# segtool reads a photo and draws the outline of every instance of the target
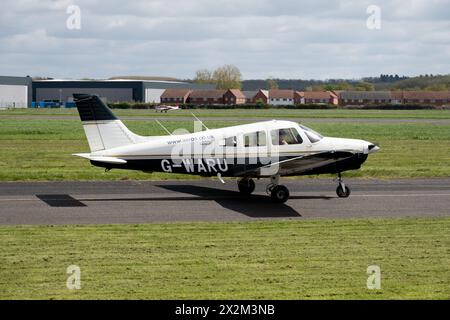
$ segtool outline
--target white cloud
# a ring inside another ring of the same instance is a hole
[[[347,77],[354,78],[382,73],[396,73],[410,75],[422,73],[450,73],[450,67],[450,0],[361,0],[318,1],[232,0],[136,0],[132,1],[76,0],[2,0],[3,9],[0,13],[0,69],[2,74],[21,75],[46,75],[58,77],[107,77],[119,74],[163,75],[191,78],[197,68],[213,68],[226,62],[238,65],[246,78],[284,77],[289,78],[314,78]],[[367,30],[366,25],[366,7],[372,4],[379,5],[382,11],[382,30]],[[66,30],[66,7],[71,4],[79,5],[81,9],[82,30]]]

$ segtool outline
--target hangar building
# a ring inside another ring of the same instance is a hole
[[[33,101],[37,102],[46,101],[52,101],[64,103],[73,101],[72,93],[98,94],[105,102],[129,102],[133,101],[137,102],[158,103],[163,92],[168,88],[176,89],[178,88],[199,89],[210,88],[210,85],[198,84],[176,81],[144,80],[125,80],[120,79],[116,80],[37,80],[33,81]]]
[[[30,77],[20,77],[0,76],[0,109],[9,108],[26,108],[31,106],[32,96],[32,81]]]

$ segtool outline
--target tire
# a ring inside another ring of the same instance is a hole
[[[286,186],[280,185],[276,185],[271,191],[271,197],[274,202],[281,203],[285,203],[289,198],[289,191]]]
[[[348,198],[351,193],[351,191],[349,187],[347,186],[345,186],[345,190],[343,189],[341,185],[339,185],[336,190],[336,193],[338,197],[343,198]]]
[[[243,194],[250,195],[255,189],[255,182],[251,179],[243,179],[238,182],[238,187],[239,191]]]

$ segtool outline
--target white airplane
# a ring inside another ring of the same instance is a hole
[[[155,106],[155,110],[156,112],[161,111],[159,112],[164,112],[168,113],[166,112],[173,110],[179,110],[180,108],[181,107],[177,106],[161,105],[157,106]]]
[[[111,169],[128,169],[149,172],[162,172],[191,174],[203,176],[216,176],[224,183],[222,177],[238,177],[238,190],[244,194],[250,195],[255,189],[254,178],[271,178],[266,190],[275,202],[283,203],[289,199],[289,190],[278,182],[281,176],[293,176],[319,174],[338,174],[338,185],[336,192],[339,197],[349,197],[350,189],[342,180],[341,173],[345,171],[359,169],[370,154],[379,150],[378,146],[373,143],[362,140],[325,137],[307,127],[291,121],[283,121],[275,120],[202,131],[191,133],[144,137],[131,132],[96,95],[74,94],[75,101],[90,148],[90,153],[73,154],[87,159],[95,166]]]

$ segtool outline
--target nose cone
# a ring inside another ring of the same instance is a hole
[[[369,143],[368,146],[368,152],[369,154],[374,153],[380,150],[380,147],[372,143]]]

